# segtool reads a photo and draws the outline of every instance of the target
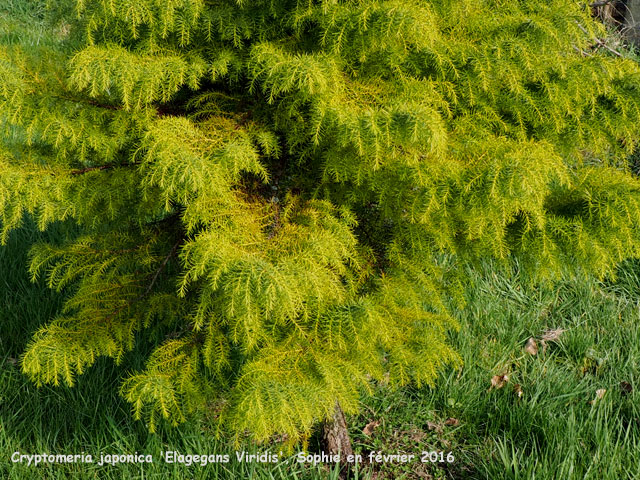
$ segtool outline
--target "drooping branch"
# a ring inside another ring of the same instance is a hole
[[[105,319],[105,321],[110,321],[127,308],[137,303],[147,297],[152,290],[159,276],[165,268],[170,259],[176,254],[178,248],[185,239],[180,238],[173,246],[169,253],[165,257],[160,265],[156,270],[150,282],[145,291],[110,314]]]
[[[73,170],[71,175],[81,175],[92,171],[101,170],[106,170],[116,167],[113,165],[103,165],[99,166],[91,167],[86,167],[82,169]]]
[[[156,271],[150,283],[144,293],[138,298],[141,299],[150,293],[158,278],[160,274],[164,269],[171,258],[175,255],[179,245],[183,242],[183,238],[180,238],[173,246],[172,248]]]
[[[606,49],[615,55],[622,58],[622,54],[609,46],[604,42],[600,39],[596,37],[596,38],[592,39],[596,42],[597,45],[602,47]],[[589,34],[589,33],[583,26],[576,22],[580,30],[584,32],[585,34]]]
[[[100,171],[109,170],[114,168],[118,168],[135,166],[140,164],[137,162],[131,162],[133,163],[121,164],[112,164],[96,166],[87,167],[80,169],[72,170],[71,173],[73,175],[81,175],[93,171]]]

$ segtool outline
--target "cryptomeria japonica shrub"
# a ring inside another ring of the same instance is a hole
[[[73,221],[79,233],[61,243],[32,246],[29,271],[66,295],[64,309],[35,334],[22,359],[22,370],[38,384],[70,384],[102,355],[119,361],[140,340],[164,335],[142,369],[124,381],[121,392],[153,429],[163,417],[176,424],[203,405],[214,402],[220,410],[220,425],[234,432],[250,431],[259,440],[281,432],[296,440],[333,413],[336,402],[350,412],[374,381],[388,377],[391,387],[408,383],[432,384],[442,367],[461,363],[446,341],[455,323],[446,305],[464,281],[463,266],[478,259],[517,260],[533,279],[585,273],[607,276],[621,259],[638,254],[640,247],[640,185],[624,161],[634,148],[640,122],[640,67],[602,47],[603,29],[591,18],[587,2],[560,0],[152,0],[58,0],[48,7],[33,1],[32,23],[0,16],[0,215],[3,241],[30,214],[43,230],[54,222]]]

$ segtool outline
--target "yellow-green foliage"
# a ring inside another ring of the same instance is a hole
[[[412,382],[432,384],[442,366],[460,364],[445,337],[456,324],[448,313],[447,297],[456,294],[462,264],[487,256],[507,261],[517,256],[533,279],[583,271],[609,275],[621,259],[640,254],[640,182],[630,171],[626,160],[636,147],[640,117],[640,67],[632,60],[599,47],[605,30],[591,19],[587,2],[566,0],[150,0],[50,1],[33,1],[33,18],[19,19],[0,12],[0,216],[2,240],[30,214],[44,230],[50,223],[73,218],[81,233],[59,245],[34,245],[31,254],[31,273],[68,295],[64,310],[36,333],[22,360],[23,369],[36,383],[71,383],[101,355],[120,361],[138,337],[163,338],[149,358],[146,369],[132,375],[121,387],[136,413],[154,428],[162,418],[176,424],[209,401],[221,407],[221,426],[237,433],[249,430],[259,440],[283,432],[295,441],[332,412],[337,399],[347,412],[357,409],[358,399],[374,381],[388,378],[391,386]]]

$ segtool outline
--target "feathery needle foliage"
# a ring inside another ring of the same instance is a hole
[[[640,253],[640,184],[624,160],[634,150],[640,116],[640,66],[596,47],[604,30],[590,18],[586,1],[425,0],[183,0],[35,1],[21,18],[0,7],[0,237],[3,243],[28,213],[41,228],[72,218],[81,234],[62,242],[32,246],[29,272],[67,296],[59,315],[36,332],[22,359],[22,370],[38,383],[70,384],[102,355],[121,361],[138,338],[161,339],[143,371],[131,374],[121,392],[152,429],[164,418],[176,424],[206,404],[220,410],[220,426],[263,440],[282,432],[294,441],[309,433],[315,422],[330,416],[336,401],[347,411],[356,411],[360,394],[388,374],[391,385],[433,383],[441,366],[461,362],[447,342],[447,332],[456,326],[442,300],[459,290],[464,264],[488,256],[505,262],[517,257],[532,279],[540,279],[586,271],[602,276],[612,273],[618,261]]]

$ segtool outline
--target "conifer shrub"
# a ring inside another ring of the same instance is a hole
[[[336,401],[349,413],[374,382],[432,384],[441,368],[461,362],[446,340],[455,324],[448,306],[464,280],[462,265],[487,257],[507,262],[516,258],[534,280],[576,274],[610,275],[619,261],[640,251],[640,183],[625,160],[635,147],[640,123],[640,69],[637,64],[602,47],[603,28],[590,18],[588,2],[557,0],[86,0],[30,1],[25,20],[3,12],[0,19],[0,214],[2,242],[30,214],[43,231],[55,222],[74,221],[79,233],[58,244],[37,244],[31,247],[29,272],[66,296],[63,310],[35,333],[22,358],[22,370],[38,384],[71,384],[102,355],[119,362],[140,342],[157,342],[144,370],[130,373],[121,392],[153,430],[163,418],[177,425],[199,408],[216,408],[222,428],[264,440],[279,432],[296,441],[333,412]]]

